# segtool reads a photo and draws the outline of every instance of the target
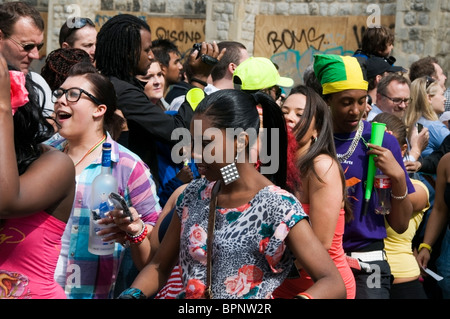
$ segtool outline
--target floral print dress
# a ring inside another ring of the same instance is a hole
[[[292,266],[293,258],[284,241],[291,228],[304,218],[308,218],[298,200],[290,193],[274,185],[270,185],[260,190],[250,202],[234,209],[217,207],[212,262],[212,288],[213,298],[223,299],[236,298],[254,298],[259,299],[272,297],[272,292],[281,284],[288,274]],[[177,213],[181,221],[180,264],[184,289],[178,298],[202,298],[206,285],[206,261],[208,217],[211,192],[215,182],[209,182],[204,178],[193,181],[178,198],[177,205]]]

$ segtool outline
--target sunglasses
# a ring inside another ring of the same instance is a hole
[[[83,93],[89,97],[93,102],[99,105],[103,104],[94,96],[88,92],[80,88],[78,88],[74,87],[74,88],[65,89],[61,88],[54,90],[52,94],[52,102],[55,103],[58,99],[62,97],[62,95],[65,95],[67,101],[72,102],[78,102],[81,97]]]
[[[86,26],[87,25],[91,25],[89,26],[95,27],[95,25],[92,20],[88,18],[83,18],[75,17],[69,21],[66,22],[68,29],[69,29],[64,40],[68,38],[75,30],[80,29]]]
[[[35,47],[39,50],[38,51],[44,46],[44,43],[37,44],[33,43],[23,43],[19,42],[13,38],[11,37],[7,38],[9,39],[18,45],[22,47],[24,51],[28,52],[32,51]]]
[[[435,82],[435,79],[429,76],[426,76],[426,88],[427,90],[429,86],[434,82]]]

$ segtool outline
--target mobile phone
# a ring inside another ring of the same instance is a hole
[[[122,210],[125,215],[129,217],[130,217],[130,221],[132,222],[133,220],[131,212],[124,198],[120,195],[114,192],[111,192],[109,195],[109,199],[113,206],[117,209]]]
[[[420,123],[416,123],[416,126],[417,128],[419,134],[423,128],[423,125]]]

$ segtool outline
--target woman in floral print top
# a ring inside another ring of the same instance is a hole
[[[287,277],[295,257],[316,282],[302,297],[315,298],[345,298],[345,286],[338,271],[327,252],[312,231],[306,215],[297,199],[282,188],[285,184],[286,154],[286,130],[281,109],[264,93],[251,94],[236,90],[221,90],[208,96],[197,106],[191,125],[193,148],[192,154],[200,172],[205,177],[190,183],[179,197],[171,223],[159,248],[151,262],[142,270],[129,289],[123,292],[120,298],[145,298],[157,292],[167,280],[174,265],[179,261],[184,288],[179,298],[203,298],[206,287],[207,267],[207,239],[208,220],[212,189],[216,183],[220,183],[217,195],[216,215],[212,256],[212,298],[272,298],[272,293]],[[269,132],[264,130],[269,141],[272,134],[280,139],[271,145],[280,149],[270,152],[280,154],[271,164],[279,164],[275,173],[263,175],[265,167],[260,165],[261,174],[255,167],[255,161],[249,155],[264,148],[265,138],[252,139],[251,130],[259,131],[260,121],[256,105],[262,107],[264,128],[277,128]],[[233,158],[240,177],[228,184],[219,170],[233,162],[229,157]],[[230,135],[226,128],[231,128],[235,131]]]

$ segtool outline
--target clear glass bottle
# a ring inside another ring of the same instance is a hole
[[[374,185],[376,195],[376,199],[377,199],[376,203],[375,212],[377,214],[386,215],[390,213],[391,205],[391,181],[389,177],[385,175],[378,169],[375,176]]]
[[[114,209],[108,201],[109,193],[118,191],[118,185],[117,181],[111,173],[111,143],[104,143],[102,151],[102,161],[101,172],[93,181],[91,189],[90,208],[91,212],[90,223],[88,251],[93,254],[98,255],[108,255],[114,253],[115,241],[107,242],[103,241],[96,233],[102,229],[113,226],[115,224],[104,225],[98,224],[98,220],[107,216],[105,214]]]

